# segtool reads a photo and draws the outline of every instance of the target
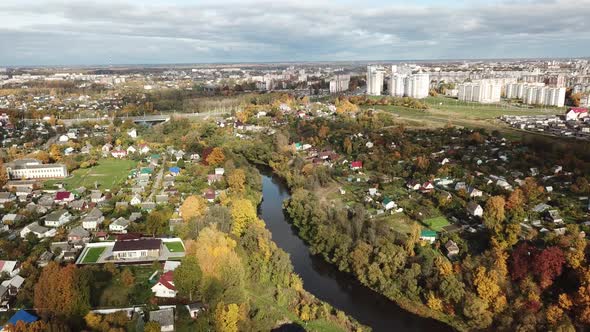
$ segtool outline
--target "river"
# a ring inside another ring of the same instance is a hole
[[[305,289],[320,299],[345,312],[363,324],[372,327],[373,331],[427,331],[432,332],[453,330],[446,325],[431,319],[426,319],[413,314],[402,309],[393,302],[359,283],[356,279],[346,273],[339,271],[332,265],[326,262],[319,256],[311,255],[307,246],[297,235],[295,230],[287,220],[283,212],[282,202],[290,197],[287,189],[283,182],[266,173],[262,175],[263,191],[263,200],[258,211],[272,234],[272,238],[277,245],[289,254],[296,273],[302,278]]]

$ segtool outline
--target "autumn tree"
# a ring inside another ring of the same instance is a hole
[[[54,161],[60,161],[62,158],[62,154],[61,150],[59,146],[55,144],[54,144],[52,145],[51,145],[49,150],[49,154]]]
[[[182,217],[183,221],[187,222],[192,219],[202,216],[206,211],[208,206],[206,201],[202,196],[191,195],[185,199],[183,203],[180,208],[180,213]]]
[[[496,234],[500,232],[502,228],[502,223],[505,217],[505,201],[503,196],[492,196],[486,203],[483,216],[484,225],[490,230]]]
[[[231,214],[233,222],[232,225],[231,233],[237,236],[241,236],[241,235],[249,224],[256,222],[258,219],[256,209],[250,200],[243,198],[238,199],[234,200],[231,206]]]
[[[199,265],[197,258],[194,256],[185,256],[182,260],[180,266],[174,270],[174,278],[175,286],[181,296],[188,296],[190,301],[194,300],[192,296],[198,292],[202,276],[202,272]]]
[[[520,188],[516,188],[510,195],[506,203],[506,208],[509,210],[523,209],[525,201],[525,197],[523,192]]]
[[[343,142],[343,148],[346,154],[349,155],[352,153],[352,142],[350,138],[346,136]]]
[[[135,278],[133,274],[129,268],[124,268],[120,276],[121,280],[122,283],[127,287],[132,287],[135,283]]]
[[[236,169],[230,173],[227,179],[228,184],[232,192],[238,193],[242,193],[245,189],[246,179],[246,175],[243,169]]]
[[[83,317],[89,309],[89,286],[88,279],[72,264],[62,268],[55,262],[50,262],[43,270],[35,287],[34,304],[40,314],[45,317],[50,318],[73,319]]]
[[[533,271],[539,279],[540,285],[543,289],[548,287],[552,284],[554,279],[562,274],[562,269],[565,259],[563,252],[560,248],[553,246],[542,250],[539,254],[534,257]]]
[[[525,181],[521,187],[525,196],[530,203],[534,203],[537,202],[544,192],[544,188],[538,184],[535,178],[531,177],[526,177]]]
[[[202,271],[203,277],[210,277],[221,278],[222,266],[227,265],[235,265],[242,264],[240,259],[235,250],[237,243],[226,234],[212,227],[206,227],[200,232],[196,241],[186,241],[186,251],[187,255],[194,255],[197,259],[199,265]]]
[[[213,166],[221,165],[225,160],[225,156],[223,152],[223,149],[219,147],[215,147],[208,156],[207,155],[206,162],[210,165],[215,165]]]
[[[238,332],[239,308],[237,304],[231,303],[226,306],[223,302],[219,302],[215,308],[214,317],[214,322],[215,330],[219,332]]]
[[[171,213],[165,210],[155,210],[151,211],[146,220],[146,231],[154,236],[157,234],[162,234],[166,232]]]
[[[3,162],[0,159],[0,188],[3,188],[6,184],[8,181],[8,175]]]
[[[159,332],[161,331],[161,327],[159,323],[154,321],[148,321],[144,326],[144,332]]]

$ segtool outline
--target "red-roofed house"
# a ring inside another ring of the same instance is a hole
[[[74,195],[71,192],[67,191],[59,191],[61,192],[57,192],[54,199],[55,203],[61,204],[65,204],[71,202],[75,199]]]
[[[573,107],[569,109],[569,110],[566,114],[566,121],[576,121],[586,117],[588,117],[588,109],[580,107]]]
[[[362,169],[363,165],[362,166],[362,161],[355,161],[351,162],[351,167],[349,167],[353,170],[355,170]]]
[[[123,158],[127,156],[127,151],[123,150],[115,150],[111,152],[111,155],[115,158]]]
[[[172,298],[176,297],[177,292],[174,283],[173,271],[169,271],[162,274],[159,279],[157,283],[151,288],[156,297],[165,298]]]

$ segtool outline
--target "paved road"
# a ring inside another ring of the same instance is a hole
[[[163,174],[166,167],[166,157],[163,157],[161,162],[160,171],[157,173],[156,178],[153,185],[151,189],[152,189],[147,201],[150,202],[154,201],[154,197],[157,193],[157,192],[161,185],[161,183],[163,179]]]

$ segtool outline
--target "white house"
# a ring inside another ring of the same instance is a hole
[[[157,283],[151,288],[156,297],[163,298],[172,298],[176,297],[177,292],[174,284],[173,275],[173,271],[169,271],[162,274],[159,279]]]
[[[467,213],[473,216],[482,217],[483,215],[483,209],[480,205],[475,202],[469,202],[467,206]]]
[[[126,151],[127,151],[127,154],[132,154],[136,152],[137,150],[132,145],[128,147]]]
[[[26,237],[29,233],[33,233],[36,237],[40,239],[54,236],[56,233],[56,229],[50,229],[46,227],[42,226],[40,226],[37,222],[33,222],[22,229],[20,233],[21,238],[26,238]]]
[[[69,222],[70,222],[72,216],[71,215],[67,210],[58,210],[53,212],[46,216],[45,221],[45,226],[50,227],[59,227]]]
[[[102,212],[97,208],[94,208],[85,216],[83,220],[82,227],[87,230],[97,230],[100,224],[104,221],[104,217]]]
[[[118,233],[127,233],[127,229],[129,225],[129,221],[126,219],[122,217],[120,217],[114,221],[109,225],[109,229],[111,232]]]
[[[130,205],[136,206],[137,205],[141,204],[142,200],[141,202],[141,197],[138,195],[134,195],[132,199],[130,201]]]
[[[137,132],[135,128],[132,129],[128,131],[127,130],[127,135],[132,138],[136,138],[137,136]]]

